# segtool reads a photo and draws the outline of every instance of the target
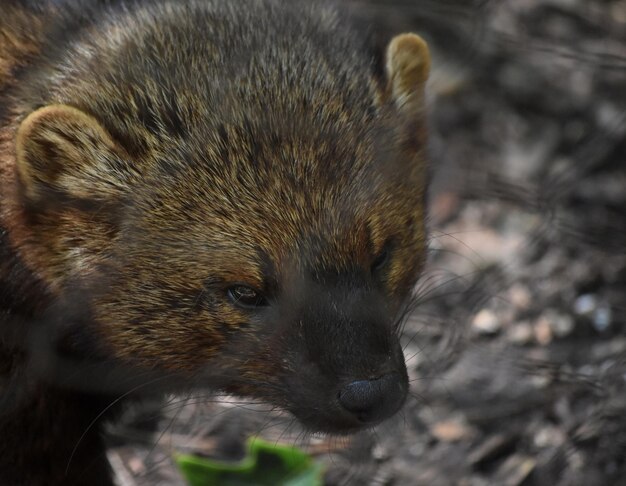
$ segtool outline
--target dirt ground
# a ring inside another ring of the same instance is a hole
[[[410,400],[398,417],[372,431],[349,438],[304,435],[290,417],[232,398],[200,394],[129,410],[121,423],[112,428],[109,455],[121,485],[184,485],[171,460],[172,451],[193,452],[220,458],[240,458],[246,436],[257,433],[273,441],[299,444],[326,465],[326,485],[596,486],[626,484],[626,0],[412,0],[388,2],[364,0],[362,14],[390,31],[416,30],[428,38],[433,49],[434,68],[430,91],[432,180],[430,202],[431,251],[428,269],[418,287],[419,305],[406,323],[403,336],[412,387]],[[150,421],[158,421],[158,434],[148,433]]]

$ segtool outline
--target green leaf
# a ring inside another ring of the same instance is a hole
[[[311,457],[296,447],[272,444],[259,438],[250,438],[247,444],[248,452],[246,457],[238,462],[225,462],[202,458],[193,455],[175,454],[175,460],[183,474],[191,486],[322,486],[323,466],[313,461]]]

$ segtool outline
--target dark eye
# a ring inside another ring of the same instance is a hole
[[[386,264],[389,258],[390,251],[387,244],[383,249],[376,257],[371,266],[371,271],[374,273],[381,270]]]
[[[246,309],[252,309],[268,305],[267,301],[264,296],[254,289],[243,285],[236,285],[227,289],[227,294],[231,301],[238,307]]]

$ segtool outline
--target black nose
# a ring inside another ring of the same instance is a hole
[[[390,373],[373,380],[363,380],[355,381],[345,386],[339,393],[338,398],[340,403],[345,409],[353,414],[361,421],[367,423],[377,422],[390,416],[398,410],[404,401],[407,391],[406,381],[397,373]]]

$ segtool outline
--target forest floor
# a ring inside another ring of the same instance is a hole
[[[173,451],[192,452],[219,458],[241,458],[246,437],[257,433],[271,441],[299,445],[326,466],[325,483],[331,485],[482,486],[606,486],[626,484],[626,1],[603,0],[398,1],[364,0],[370,13],[395,31],[414,30],[427,36],[433,49],[434,69],[430,90],[432,181],[430,200],[431,253],[428,268],[418,287],[419,305],[404,327],[403,340],[411,382],[411,397],[398,417],[372,431],[347,438],[303,435],[290,417],[237,399],[201,396],[155,405],[153,412],[163,413],[158,434],[147,434],[140,425],[150,410],[130,410],[111,434],[118,439],[108,453],[121,485],[184,485],[171,459]]]

